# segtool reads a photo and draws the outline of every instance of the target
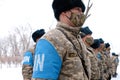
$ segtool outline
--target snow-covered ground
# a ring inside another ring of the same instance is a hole
[[[2,69],[1,67],[0,70],[0,80],[23,80],[21,72],[21,66],[15,67],[16,66],[11,66],[11,68],[7,68],[7,67],[3,65]]]
[[[16,67],[14,66],[10,67],[12,68],[7,68],[6,66],[2,66],[4,67],[0,68],[0,80],[23,80],[23,78],[21,72],[21,66]],[[112,78],[112,80],[120,80],[120,65],[119,65],[117,70],[118,74],[117,78]]]

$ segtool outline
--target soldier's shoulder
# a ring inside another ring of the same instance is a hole
[[[62,40],[62,42],[64,38],[65,40],[65,36],[60,30],[54,29],[49,31],[41,38],[47,39],[48,41],[55,42],[57,41],[58,42]]]
[[[33,55],[34,54],[35,46],[35,45],[31,47],[26,51],[30,51]]]

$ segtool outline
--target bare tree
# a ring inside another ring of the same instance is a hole
[[[7,56],[8,52],[9,43],[8,43],[6,38],[2,39],[0,39],[0,66],[1,68],[3,63],[4,65],[6,62],[6,57],[4,56]]]
[[[31,42],[31,38],[32,30],[30,25],[27,27],[20,26],[16,28],[15,27],[15,32],[14,33],[16,34],[12,34],[12,36],[8,37],[13,39],[9,41],[11,41],[11,44],[12,48],[11,46],[12,50],[13,53],[12,54],[13,59],[12,62],[13,60],[15,64],[19,64],[22,60],[23,54],[30,46]]]
[[[12,30],[12,34],[10,31],[10,34],[7,36],[9,37],[7,37],[2,40],[0,40],[0,63],[7,62],[7,64],[11,65],[11,63],[13,63],[17,65],[17,64],[21,64],[21,60],[22,62],[24,52],[33,44],[33,41],[30,40],[32,40],[31,36],[32,32],[32,29],[30,25],[29,25],[25,27],[24,26],[20,26],[15,28],[13,32]]]
[[[27,27],[25,27],[21,26],[15,29],[15,33],[16,33],[19,40],[19,50],[20,48],[22,52],[26,51],[30,46],[31,38],[32,30],[30,25]]]

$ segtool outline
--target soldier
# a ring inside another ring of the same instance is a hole
[[[112,75],[113,77],[117,77],[117,67],[119,62],[118,55],[117,54],[113,52],[112,55],[111,59],[112,61]]]
[[[105,43],[105,49],[106,61],[107,69],[107,73],[108,77],[107,75],[107,80],[111,80],[112,68],[111,64],[112,64],[110,56],[110,49],[111,51],[110,44],[109,43]]]
[[[98,65],[98,60],[94,51],[92,47],[91,46],[94,42],[94,40],[92,36],[92,31],[88,28],[90,27],[84,27],[83,29],[82,27],[80,31],[84,33],[85,33],[85,35],[81,37],[84,37],[82,39],[86,46],[88,51],[88,55],[90,59],[91,67],[91,79],[89,80],[96,80],[100,79],[100,71]]]
[[[46,33],[37,43],[35,51],[35,60],[32,78],[33,76],[34,80],[89,80],[89,76],[87,71],[85,67],[84,68],[85,63],[84,61],[86,57],[83,55],[87,54],[84,43],[82,41],[80,36],[79,38],[79,33],[80,29],[84,23],[85,15],[83,14],[85,10],[85,6],[82,0],[53,0],[52,7],[54,12],[55,18],[56,18],[58,22],[56,28]]]
[[[107,80],[107,75],[108,77],[107,72],[107,63],[106,65],[107,61],[107,58],[104,51],[105,47],[104,40],[101,38],[99,38],[100,42],[99,52],[98,57],[102,56],[101,57],[101,62],[99,68],[100,66],[101,76],[101,80]]]
[[[94,39],[94,42],[91,46],[93,49],[96,55],[97,57],[97,55],[99,51],[100,50],[98,50],[100,46],[100,42],[99,39]]]
[[[33,67],[34,64],[33,59],[35,46],[32,47],[34,48],[31,48],[24,53],[24,57],[23,61],[22,70],[23,79],[26,80],[31,80],[32,77]],[[45,33],[44,29],[39,29],[41,30],[37,30],[32,34],[32,38],[35,43],[38,43],[36,42],[40,39],[38,38],[41,38]]]

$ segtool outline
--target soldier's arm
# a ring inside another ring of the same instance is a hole
[[[57,79],[59,76],[60,71],[62,62],[61,58],[58,54],[57,50],[55,48],[48,40],[44,39],[40,39],[37,43],[35,50],[34,63],[32,78],[34,78],[36,80],[57,80]]]
[[[32,75],[33,71],[33,67],[29,65],[23,65],[22,67],[22,71],[23,79],[26,80],[31,80]]]
[[[23,79],[26,80],[31,80],[33,71],[33,57],[32,52],[28,51],[26,52],[25,52],[22,66],[22,71]]]

